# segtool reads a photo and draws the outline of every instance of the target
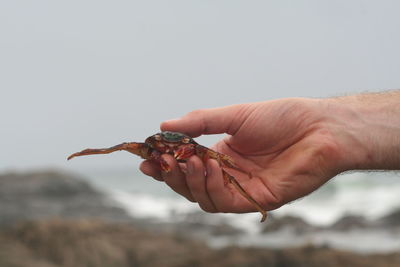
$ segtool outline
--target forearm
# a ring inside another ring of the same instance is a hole
[[[338,113],[342,113],[343,117],[344,136],[346,136],[345,147],[350,158],[346,159],[350,162],[348,169],[379,169],[383,170],[394,169],[400,169],[400,90],[380,93],[361,94],[337,98],[329,100]]]

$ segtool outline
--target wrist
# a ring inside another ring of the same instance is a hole
[[[392,92],[388,93],[363,94],[330,99],[326,99],[331,109],[337,123],[337,128],[341,141],[343,166],[345,170],[358,169],[374,169],[379,170],[396,169],[400,169],[400,92]]]

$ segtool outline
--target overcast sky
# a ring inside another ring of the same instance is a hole
[[[101,167],[136,166],[141,161],[127,153],[66,162],[66,155],[87,147],[104,147],[127,141],[141,141],[158,130],[160,121],[180,116],[194,109],[287,97],[326,97],[365,91],[400,88],[400,1],[232,1],[186,1],[0,1],[0,170],[52,166],[73,170]],[[207,145],[214,141],[216,137],[200,139]]]

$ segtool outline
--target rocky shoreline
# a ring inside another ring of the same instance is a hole
[[[122,267],[134,266],[147,267],[207,266],[211,267],[246,266],[273,266],[280,267],[293,266],[306,267],[322,266],[326,267],[349,266],[370,266],[379,267],[400,266],[400,253],[395,253],[383,255],[363,255],[321,247],[306,246],[300,248],[282,249],[246,248],[231,246],[220,249],[212,249],[202,242],[198,242],[180,236],[174,235],[148,232],[136,227],[122,223],[105,223],[97,221],[83,220],[50,220],[38,222],[26,222],[0,228],[0,266],[7,266],[20,267],[24,266],[37,267],[53,267],[57,266],[74,267],[94,266],[99,267],[117,266]]]
[[[78,219],[83,218],[99,218],[105,221],[114,222],[126,222],[134,220],[125,211],[110,199],[105,194],[98,190],[78,176],[60,171],[48,170],[29,172],[18,173],[14,172],[6,173],[0,175],[0,224],[8,224],[23,220],[30,220],[52,218]]]
[[[28,261],[30,266],[225,266],[400,266],[400,253],[360,254],[333,249],[329,242],[306,243],[313,236],[330,233],[332,238],[339,235],[350,235],[355,231],[384,231],[393,235],[400,235],[400,211],[396,211],[379,219],[371,221],[359,216],[349,215],[326,227],[314,226],[297,217],[289,216],[277,218],[272,215],[256,238],[262,237],[270,243],[290,233],[290,238],[294,237],[291,248],[285,245],[278,248],[269,248],[257,243],[246,243],[249,238],[248,234],[232,226],[224,219],[216,219],[216,215],[200,212],[178,216],[171,222],[161,222],[150,219],[135,219],[104,193],[89,184],[78,176],[58,171],[39,171],[41,172],[9,173],[0,175],[0,266],[26,266]],[[302,238],[303,243],[295,243]],[[209,247],[212,242],[217,245]]]

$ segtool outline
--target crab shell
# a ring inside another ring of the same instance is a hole
[[[149,137],[145,140],[145,143],[155,150],[163,154],[165,153],[170,154],[176,156],[177,151],[181,151],[183,146],[191,149],[196,149],[194,148],[201,146],[190,137],[184,134],[177,132],[164,131],[153,135]],[[179,157],[177,159],[182,161]]]

